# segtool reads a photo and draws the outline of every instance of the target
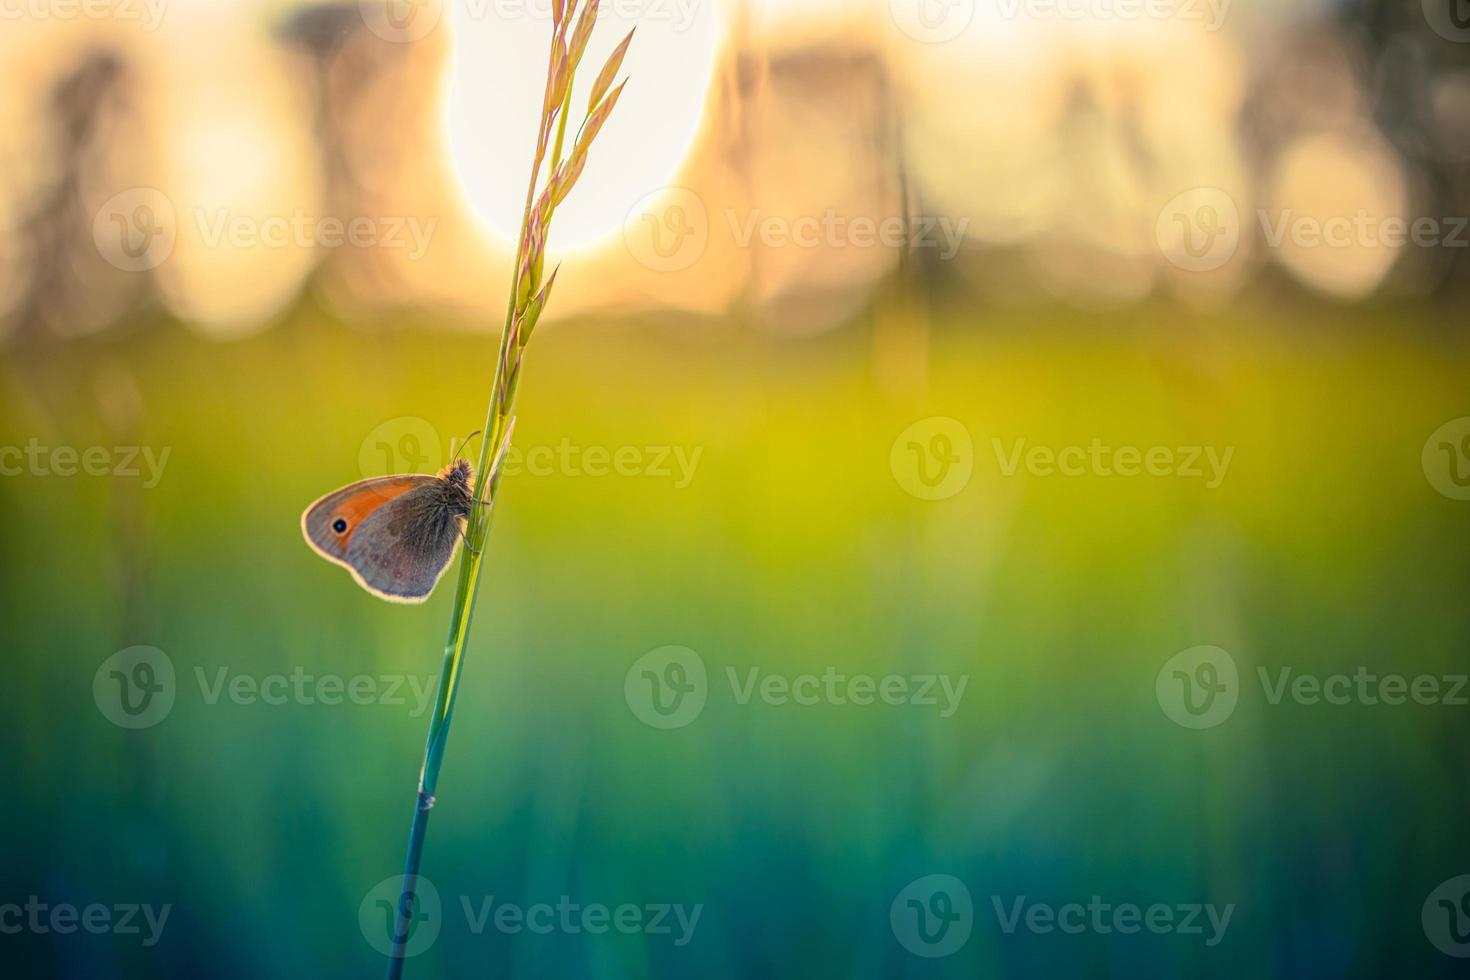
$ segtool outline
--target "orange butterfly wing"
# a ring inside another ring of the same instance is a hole
[[[302,530],[307,543],[321,556],[344,567],[353,568],[346,559],[347,549],[354,532],[368,516],[391,501],[418,487],[435,482],[435,477],[418,474],[409,474],[372,478],[351,484],[323,497],[308,507],[302,515]]]

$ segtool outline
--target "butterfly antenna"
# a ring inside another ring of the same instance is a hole
[[[466,437],[460,445],[459,452],[454,454],[454,459],[459,459],[471,441],[477,436],[481,434],[481,430],[475,430]]]

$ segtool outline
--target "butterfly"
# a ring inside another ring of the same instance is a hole
[[[473,468],[467,460],[458,458],[435,475],[407,474],[376,477],[352,483],[317,500],[302,513],[301,526],[308,545],[321,556],[348,569],[356,582],[370,593],[389,602],[420,603],[428,598],[465,538],[464,525],[475,506]],[[486,485],[494,488],[496,472],[510,442],[508,429]]]

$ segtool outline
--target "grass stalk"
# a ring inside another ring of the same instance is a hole
[[[549,219],[579,177],[596,131],[615,105],[622,86],[609,92],[610,80],[619,68],[633,32],[617,47],[599,77],[569,158],[562,160],[575,71],[597,17],[598,0],[588,0],[568,39],[577,0],[554,0],[554,28],[537,147],[528,186],[513,268],[506,313],[492,377],[491,395],[476,469],[475,506],[468,519],[448,635],[418,783],[387,972],[388,980],[402,977],[424,845],[458,693],[466,647],[472,624],[482,561],[498,494],[502,459],[513,430],[515,401],[526,345],[554,285],[556,272],[543,285],[541,277]],[[556,129],[545,186],[539,199],[536,192],[553,123]]]

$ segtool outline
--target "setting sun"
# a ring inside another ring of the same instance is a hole
[[[619,102],[618,113],[624,124],[601,135],[596,151],[595,192],[572,196],[557,212],[557,248],[564,253],[594,247],[617,233],[630,210],[647,194],[673,183],[701,126],[709,84],[723,32],[717,6],[688,0],[642,0],[606,5],[599,18],[606,26],[591,39],[585,64],[599,66],[626,31],[637,24],[637,38],[621,73],[636,75]],[[500,98],[499,94],[542,85],[551,17],[549,0],[525,0],[492,7],[453,7],[452,52],[448,63],[443,116],[450,159],[467,207],[491,239],[500,244],[513,244],[521,218],[538,106],[525,99]],[[573,140],[596,68],[577,76],[566,140]]]

